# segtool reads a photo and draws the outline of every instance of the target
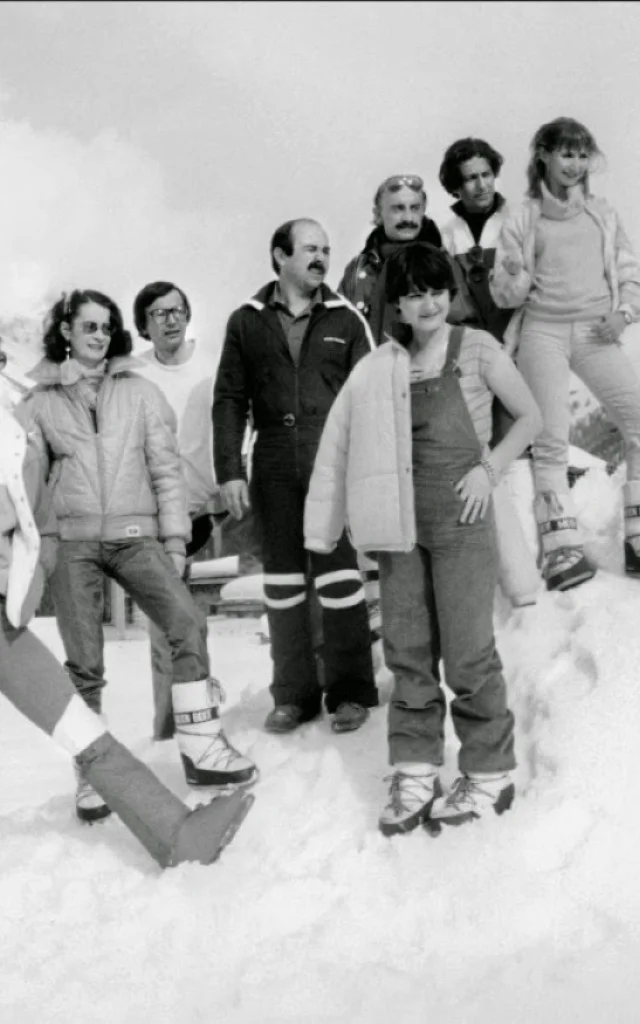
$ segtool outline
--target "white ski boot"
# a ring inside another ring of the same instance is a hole
[[[224,791],[255,784],[259,771],[253,762],[236,750],[226,737],[219,718],[219,707],[224,698],[222,688],[217,680],[210,678],[192,682],[173,684],[172,695],[177,741],[188,785],[216,787]]]

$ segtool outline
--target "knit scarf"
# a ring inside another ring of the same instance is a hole
[[[107,360],[102,360],[97,366],[90,368],[85,366],[72,357],[61,364],[60,379],[62,384],[75,384],[78,394],[90,410],[95,410],[97,402],[97,395],[107,371]]]
[[[575,185],[568,190],[568,198],[564,200],[560,199],[551,193],[544,181],[541,181],[541,212],[544,217],[555,220],[569,220],[581,213],[585,208],[586,199],[581,184]]]

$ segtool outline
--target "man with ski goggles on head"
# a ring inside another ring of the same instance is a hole
[[[382,181],[375,193],[373,203],[373,222],[375,227],[366,240],[363,250],[347,264],[338,289],[368,320],[375,343],[380,344],[391,325],[393,311],[388,309],[385,297],[385,263],[389,256],[410,242],[424,241],[441,248],[442,242],[439,230],[434,221],[426,217],[427,196],[422,178],[416,175],[394,175]]]

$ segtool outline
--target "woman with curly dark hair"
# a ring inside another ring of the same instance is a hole
[[[66,667],[80,695],[92,710],[100,713],[104,674],[103,601],[105,576],[115,579],[166,636],[171,647],[173,668],[172,695],[179,747],[188,782],[194,785],[225,786],[255,782],[256,767],[229,744],[219,722],[220,687],[209,676],[206,622],[181,578],[190,528],[176,434],[175,415],[158,387],[135,373],[136,361],[130,357],[131,337],[124,327],[120,310],[108,296],[93,290],[75,290],[55,303],[45,322],[45,357],[30,374],[37,384],[21,404],[19,416],[40,451],[49,483],[55,520],[45,532],[57,538],[57,556],[51,584],[57,622],[66,652]],[[94,820],[110,810],[80,774],[76,802],[79,817]]]

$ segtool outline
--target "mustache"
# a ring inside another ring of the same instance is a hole
[[[325,272],[325,265],[318,261],[314,261],[308,265],[308,269],[311,270],[311,269],[318,270],[321,272]]]
[[[396,230],[413,229],[417,229],[420,227],[417,223],[409,221],[400,221],[396,226]]]

